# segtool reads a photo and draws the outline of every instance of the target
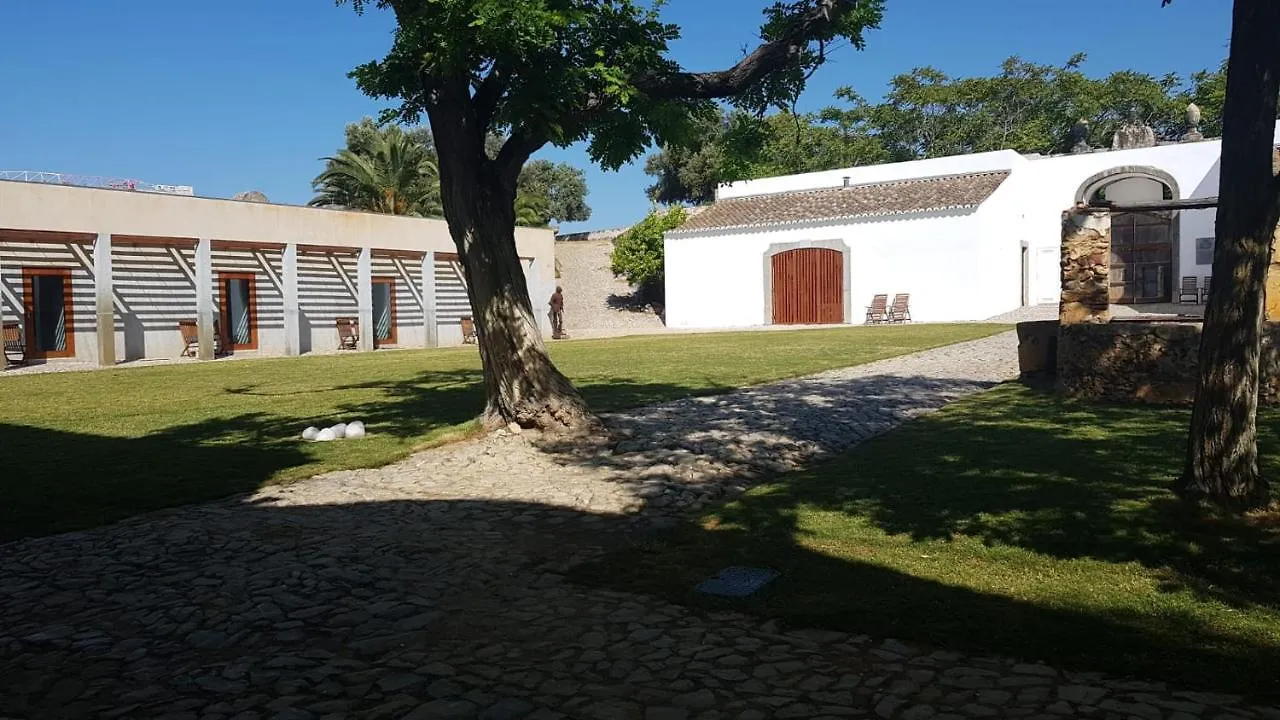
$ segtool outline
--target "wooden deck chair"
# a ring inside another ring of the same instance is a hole
[[[184,346],[181,357],[199,357],[199,342],[198,321],[193,319],[179,321],[178,326]],[[221,354],[222,345],[219,333],[218,323],[215,322],[213,337],[215,358]]]
[[[460,321],[464,344],[473,344],[478,342],[478,340],[473,318],[469,316],[464,316]]]
[[[872,303],[866,309],[866,324],[872,324],[888,322],[888,298],[887,294],[877,294],[873,296]]]
[[[3,327],[3,353],[6,367],[10,365],[27,365],[28,359],[21,324],[17,322],[4,322]]]
[[[909,293],[903,293],[895,295],[888,314],[889,322],[894,323],[910,322],[911,318],[909,308]]]
[[[338,339],[338,350],[359,350],[359,324],[357,319],[347,317],[345,318],[336,318],[335,321]]]
[[[1178,303],[1187,302],[1189,297],[1189,302],[1196,303],[1200,301],[1201,293],[1198,284],[1198,279],[1194,276],[1185,276],[1181,278],[1181,283],[1178,295]]]
[[[1206,303],[1210,292],[1211,282],[1211,276],[1203,276],[1203,284],[1200,289],[1200,303]]]

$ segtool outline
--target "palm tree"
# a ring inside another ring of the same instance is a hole
[[[424,147],[397,128],[391,128],[380,134],[368,151],[356,152],[344,148],[335,156],[324,158],[327,168],[311,182],[317,195],[309,202],[310,206],[343,208],[399,215],[430,216],[440,215],[438,175],[436,163]]]

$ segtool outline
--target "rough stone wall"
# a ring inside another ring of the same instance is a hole
[[[1060,310],[1060,322],[1064,325],[1084,323],[1105,323],[1110,320],[1109,295],[1111,218],[1108,211],[1090,211],[1080,206],[1063,212],[1061,257],[1062,283]]]
[[[564,317],[565,327],[571,337],[575,331],[615,331],[644,330],[664,327],[664,323],[649,306],[636,302],[633,295],[634,289],[623,279],[614,277],[610,269],[613,242],[607,240],[561,241],[556,243],[556,257],[560,275],[557,281],[564,289],[565,305]]]
[[[1178,404],[1190,403],[1194,397],[1201,328],[1200,323],[1119,321],[1105,324],[1062,325],[1059,329],[1057,352],[1057,389],[1061,396],[1103,402]],[[1280,324],[1269,323],[1264,327],[1260,403],[1275,406],[1280,400]]]

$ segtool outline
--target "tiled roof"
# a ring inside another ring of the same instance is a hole
[[[873,183],[846,187],[745,197],[719,201],[688,221],[673,233],[774,225],[976,207],[992,194],[1010,174],[1007,170]]]

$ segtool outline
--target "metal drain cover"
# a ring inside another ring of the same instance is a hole
[[[739,598],[751,595],[780,575],[777,571],[761,568],[734,566],[721,569],[717,575],[697,585],[695,591],[700,593],[724,597]]]

